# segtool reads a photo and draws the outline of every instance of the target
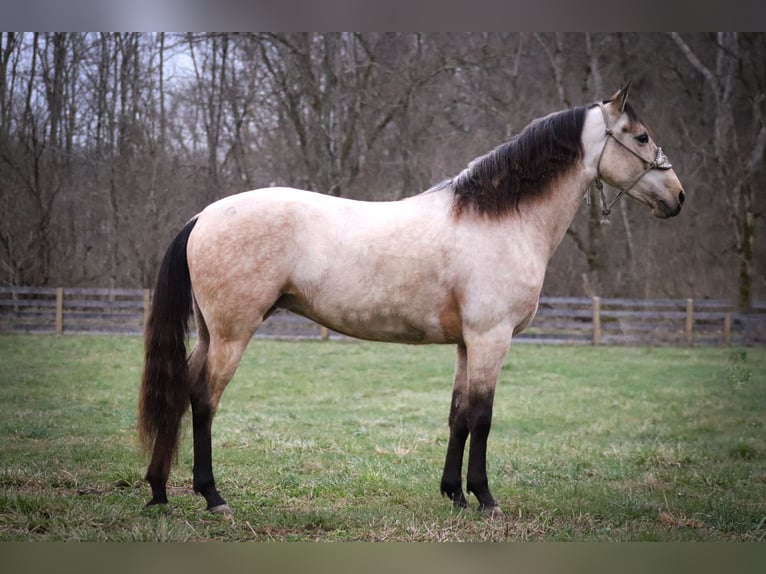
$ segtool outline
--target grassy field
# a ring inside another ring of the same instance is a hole
[[[623,541],[763,541],[766,537],[766,349],[717,349],[542,347],[518,344],[509,354],[496,395],[494,421],[489,447],[489,475],[493,493],[507,514],[503,519],[484,519],[474,508],[455,512],[438,491],[446,445],[453,348],[329,342],[253,342],[226,394],[214,426],[214,461],[218,485],[235,514],[231,519],[204,512],[204,500],[191,492],[191,441],[188,427],[171,479],[169,507],[144,509],[150,491],[142,479],[146,461],[138,450],[135,429],[136,399],[142,364],[142,341],[136,337],[1,336],[0,347],[0,540],[177,541],[202,540],[357,540],[380,541],[582,540]]]

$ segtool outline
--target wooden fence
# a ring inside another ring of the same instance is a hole
[[[652,300],[551,297],[542,297],[535,320],[528,329],[518,337],[516,341],[546,344],[665,345],[760,345],[766,343],[766,302],[757,302],[753,313],[737,314],[732,303],[724,301],[681,299],[658,299]],[[52,333],[141,334],[152,301],[150,289],[132,289],[0,287],[0,333]],[[257,331],[256,337],[299,339],[335,339],[344,337],[309,320],[287,312],[277,311]]]

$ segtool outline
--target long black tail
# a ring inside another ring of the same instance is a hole
[[[145,449],[149,450],[156,444],[169,456],[175,452],[178,442],[181,418],[188,408],[190,388],[185,343],[188,332],[188,320],[192,310],[192,291],[187,256],[187,241],[196,222],[195,218],[188,222],[171,243],[162,261],[156,284],[151,310],[145,329],[145,362],[139,400],[139,434],[141,442]]]

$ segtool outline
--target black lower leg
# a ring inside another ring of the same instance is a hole
[[[469,426],[471,435],[467,479],[467,490],[475,495],[479,501],[480,509],[487,510],[494,509],[497,505],[489,490],[486,468],[486,461],[487,441],[491,425],[492,409],[492,398],[477,401],[473,401],[469,418]]]
[[[193,476],[193,485],[194,491],[202,495],[206,500],[208,509],[225,506],[226,502],[217,491],[215,484],[212,467],[212,450],[211,437],[212,411],[206,392],[193,392],[191,397],[192,411],[194,453]]]
[[[172,454],[168,449],[158,438],[154,445],[151,461],[149,465],[144,479],[149,482],[152,492],[152,499],[145,505],[148,506],[163,504],[167,504],[168,500],[167,496],[166,487]]]
[[[150,469],[144,478],[149,482],[152,492],[152,499],[145,505],[150,506],[168,503],[166,488],[166,481],[152,474]]]
[[[465,410],[461,408],[462,394],[454,391],[449,421],[450,429],[450,435],[440,488],[442,494],[451,499],[455,508],[466,508],[467,502],[462,487],[462,465],[465,445],[469,432]]]

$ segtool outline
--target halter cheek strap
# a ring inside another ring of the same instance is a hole
[[[633,187],[650,171],[654,169],[667,170],[673,167],[659,146],[654,159],[650,162],[622,142],[615,134],[609,123],[607,114],[603,103],[598,102],[604,121],[606,138],[600,154],[597,166],[597,175],[594,181],[599,191],[602,208],[602,214],[606,219],[611,213],[611,207],[627,192]],[[603,156],[607,145],[610,140],[615,141],[645,163],[647,167],[635,176],[629,185],[625,187],[618,187],[619,192],[611,202],[607,202],[604,193],[600,167]],[[590,206],[590,198],[588,195],[588,203]]]

